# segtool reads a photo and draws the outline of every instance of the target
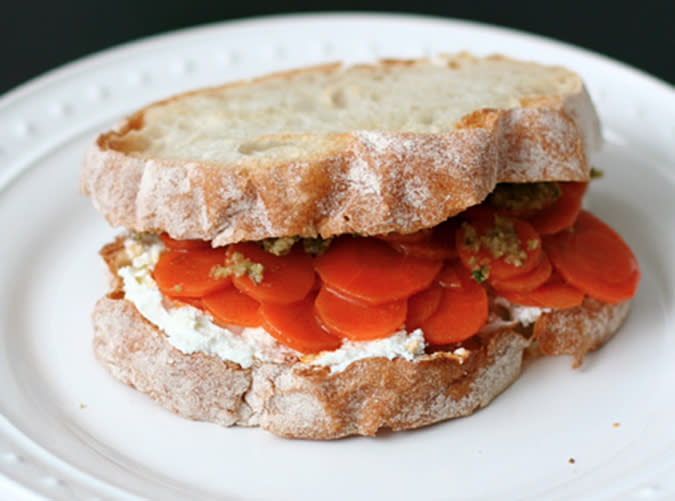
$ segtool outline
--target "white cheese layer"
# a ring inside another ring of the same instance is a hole
[[[125,298],[134,304],[143,317],[164,331],[170,344],[185,354],[200,352],[238,363],[245,368],[251,367],[254,358],[264,361],[282,361],[290,356],[295,357],[310,365],[327,366],[333,372],[340,372],[356,360],[372,357],[384,357],[391,359],[398,357],[413,360],[424,353],[425,344],[422,332],[418,329],[409,334],[404,331],[400,331],[387,338],[371,341],[357,342],[345,341],[340,349],[320,353],[314,356],[305,356],[279,343],[262,328],[221,327],[215,324],[211,316],[198,309],[188,305],[176,306],[167,306],[151,274],[163,248],[162,242],[156,239],[145,244],[128,238],[125,242],[125,249],[132,265],[121,268],[118,273],[122,279]]]
[[[332,351],[323,351],[308,362],[315,365],[329,366],[332,372],[342,372],[348,365],[357,360],[374,357],[383,357],[391,360],[398,357],[411,360],[424,353],[425,343],[422,331],[417,329],[409,334],[402,330],[387,338],[370,341],[363,341],[357,342],[345,340],[340,349]]]
[[[516,305],[501,297],[496,297],[494,301],[496,305],[501,306],[508,310],[510,316],[510,320],[514,322],[519,323],[526,327],[535,323],[540,318],[542,314],[550,312],[552,309],[527,306]]]

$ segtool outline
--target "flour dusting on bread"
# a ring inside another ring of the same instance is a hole
[[[321,66],[178,96],[147,107],[95,141],[84,162],[80,185],[111,224],[141,231],[164,230],[175,237],[213,240],[217,245],[289,235],[310,236],[310,230],[327,237],[353,231],[366,235],[391,232],[407,233],[433,225],[481,201],[498,182],[562,180],[581,181],[588,177],[587,155],[599,144],[599,127],[591,101],[578,76],[561,68],[519,62],[500,57],[480,59],[465,54],[439,57],[437,61],[387,61],[345,69],[338,65]],[[321,97],[329,90],[327,94],[358,97],[334,102],[327,108]],[[359,213],[354,201],[366,196],[371,206],[367,214]],[[298,204],[281,203],[275,192],[291,194]],[[206,205],[194,199],[190,192],[199,193]],[[401,183],[412,183],[410,194]],[[440,185],[442,189],[422,189]]]
[[[518,378],[527,357],[569,355],[577,367],[587,352],[599,348],[616,332],[628,314],[630,300],[599,300],[550,262],[546,239],[574,229],[581,205],[565,225],[543,238],[528,220],[534,236],[526,241],[513,229],[516,218],[541,215],[550,206],[505,216],[487,198],[504,183],[547,183],[560,193],[559,183],[584,188],[590,177],[589,157],[602,143],[598,118],[581,78],[570,70],[496,56],[481,58],[462,53],[417,60],[387,60],[349,67],[331,63],[185,93],[147,106],[100,135],[85,154],[79,185],[110,224],[131,230],[101,250],[110,278],[110,292],[98,301],[93,314],[95,355],[116,379],[135,387],[180,416],[224,425],[257,426],[283,437],[325,439],[417,428],[472,413],[485,406]],[[499,255],[481,254],[481,245],[460,232],[472,224],[471,210],[481,224],[506,217],[521,252],[518,267],[539,249],[529,268],[497,276]],[[354,243],[356,260],[365,262],[371,249],[385,249],[382,261],[416,263],[400,277],[384,265],[376,278],[365,273],[361,262],[338,262],[339,276],[351,285],[363,274],[373,280],[397,275],[399,280],[378,283],[377,297],[363,296],[321,273],[321,260]],[[247,290],[246,276],[214,277],[243,247],[256,254],[261,277]],[[562,279],[574,301],[556,308],[524,296]],[[349,332],[329,323],[317,299],[332,295],[347,320],[368,320]],[[272,297],[273,274],[295,258],[306,268],[294,268],[293,280],[304,275],[302,287],[288,281]],[[227,322],[221,306],[244,310],[252,305],[252,318]],[[276,238],[289,242],[285,252],[265,253]],[[386,311],[386,330],[376,331],[375,311]],[[453,335],[434,339],[434,318]],[[188,275],[172,289],[166,283],[187,270]],[[629,260],[634,272],[630,280],[640,280],[636,261]],[[528,282],[536,272],[545,275],[535,286]],[[409,288],[398,295],[387,295],[402,284]],[[163,274],[172,258],[181,263]],[[476,242],[471,258],[462,254]],[[218,304],[221,292],[234,293]],[[283,322],[272,322],[275,310]],[[183,285],[199,286],[187,293]]]

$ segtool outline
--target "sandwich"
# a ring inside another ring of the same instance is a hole
[[[589,157],[601,144],[599,121],[581,78],[569,70],[496,56],[481,58],[460,54],[410,61],[388,60],[348,67],[332,63],[186,93],[147,106],[99,136],[86,153],[79,185],[110,224],[126,230],[100,251],[109,273],[110,291],[97,302],[93,315],[94,354],[113,376],[145,393],[161,405],[182,416],[224,425],[258,426],[282,437],[324,439],[416,428],[472,413],[485,406],[518,378],[526,358],[570,355],[575,367],[619,330],[641,279],[637,260],[619,234],[581,206],[592,176]]]

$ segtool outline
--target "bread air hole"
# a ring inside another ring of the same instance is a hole
[[[432,125],[434,122],[434,118],[433,113],[432,111],[428,111],[423,113],[418,116],[418,119],[422,125]]]
[[[288,143],[283,141],[277,140],[263,140],[261,141],[254,141],[242,143],[238,148],[238,152],[243,155],[252,155],[258,153],[265,152],[277,148],[285,147],[291,145]]]
[[[333,107],[338,108],[346,108],[347,104],[347,100],[343,89],[338,89],[331,93],[331,103]]]

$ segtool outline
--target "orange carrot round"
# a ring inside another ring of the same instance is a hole
[[[428,288],[409,297],[408,302],[407,313],[405,321],[406,328],[409,332],[420,327],[421,323],[427,319],[437,310],[441,300],[443,289],[437,284],[433,284]]]
[[[302,250],[301,246],[295,246],[288,255],[277,256],[267,252],[253,242],[229,245],[229,257],[237,251],[252,262],[261,264],[264,268],[261,283],[255,284],[247,274],[233,278],[234,285],[240,290],[259,302],[266,303],[290,304],[302,300],[311,290],[315,282],[315,274],[312,264],[312,258]]]
[[[262,303],[258,311],[261,324],[266,331],[284,345],[303,353],[315,353],[325,350],[336,350],[342,343],[341,339],[329,333],[320,326],[314,314],[314,295],[312,294],[298,302],[285,305],[270,303]]]
[[[377,305],[405,298],[428,287],[442,266],[442,261],[416,258],[398,253],[385,243],[376,239],[369,238],[342,237],[333,242],[328,252],[315,259],[314,266],[326,287],[338,293],[372,305]]]
[[[428,343],[432,345],[438,345],[463,341],[477,333],[487,320],[488,316],[488,301],[485,289],[472,279],[469,271],[457,263],[455,267],[461,282],[461,288],[444,288],[438,308],[430,317],[421,322],[420,326]]]
[[[546,255],[542,252],[539,264],[530,272],[510,278],[501,280],[489,278],[488,281],[498,292],[506,291],[517,292],[526,292],[531,291],[544,284],[550,278],[552,271],[552,265]]]
[[[539,262],[541,253],[541,240],[538,234],[531,225],[520,219],[497,215],[493,212],[491,217],[483,216],[463,225],[459,229],[456,234],[457,251],[461,261],[468,270],[479,270],[484,266],[489,267],[489,276],[497,280],[503,280],[527,273],[533,270]],[[515,247],[498,258],[496,253],[502,245],[502,239],[492,237],[495,233],[508,234],[510,247]],[[491,243],[486,244],[482,239],[488,239]]]
[[[260,325],[258,314],[259,303],[232,286],[223,290],[212,293],[207,295],[202,298],[202,303],[204,307],[214,318],[220,325],[234,325],[246,327],[256,327]]]
[[[424,229],[416,232],[407,234],[393,233],[382,234],[375,237],[384,241],[394,243],[412,243],[424,241],[428,240],[431,236],[431,229]]]
[[[457,271],[459,262],[452,262],[445,265],[436,277],[436,282],[441,286],[447,288],[462,288],[462,283],[460,277]]]
[[[406,239],[398,239],[388,240],[390,246],[399,252],[410,256],[424,259],[439,260],[450,260],[456,258],[457,254],[455,242],[455,233],[458,226],[457,222],[453,217],[438,225],[431,230],[423,230],[411,235],[405,235]]]
[[[613,304],[628,300],[634,296],[641,276],[638,262],[630,249],[618,234],[607,225],[587,211],[581,211],[573,227],[568,231],[566,230],[545,238],[544,245],[547,253],[554,267],[567,283],[596,299]]]
[[[526,292],[512,292],[502,291],[498,294],[513,303],[524,306],[530,306],[542,308],[547,308],[559,310],[571,308],[582,304],[584,297],[584,293],[562,281],[558,280],[549,282],[532,291]]]
[[[180,250],[187,251],[191,250],[208,249],[212,248],[210,242],[202,240],[192,239],[178,240],[171,238],[167,233],[163,233],[159,235],[165,247],[171,250]]]
[[[203,310],[204,308],[200,297],[171,297],[171,303],[178,307],[188,305]]]
[[[538,212],[527,220],[540,235],[547,235],[554,234],[573,225],[581,209],[583,197],[587,188],[587,183],[575,182],[559,183],[562,194],[554,204]]]
[[[362,303],[337,295],[324,287],[319,292],[315,301],[315,312],[321,324],[334,335],[357,341],[377,339],[389,336],[401,328],[406,320],[407,303],[405,299],[398,300],[377,305],[370,305]]]
[[[434,240],[406,243],[394,242],[390,242],[390,246],[395,250],[405,255],[423,259],[435,260],[452,259],[456,257],[457,253],[454,245],[448,246]]]
[[[211,292],[228,287],[232,283],[229,277],[217,279],[210,275],[214,266],[225,264],[226,250],[218,247],[218,249],[207,249],[188,251],[168,251],[162,253],[153,273],[154,278],[162,293],[170,297],[200,297]]]

